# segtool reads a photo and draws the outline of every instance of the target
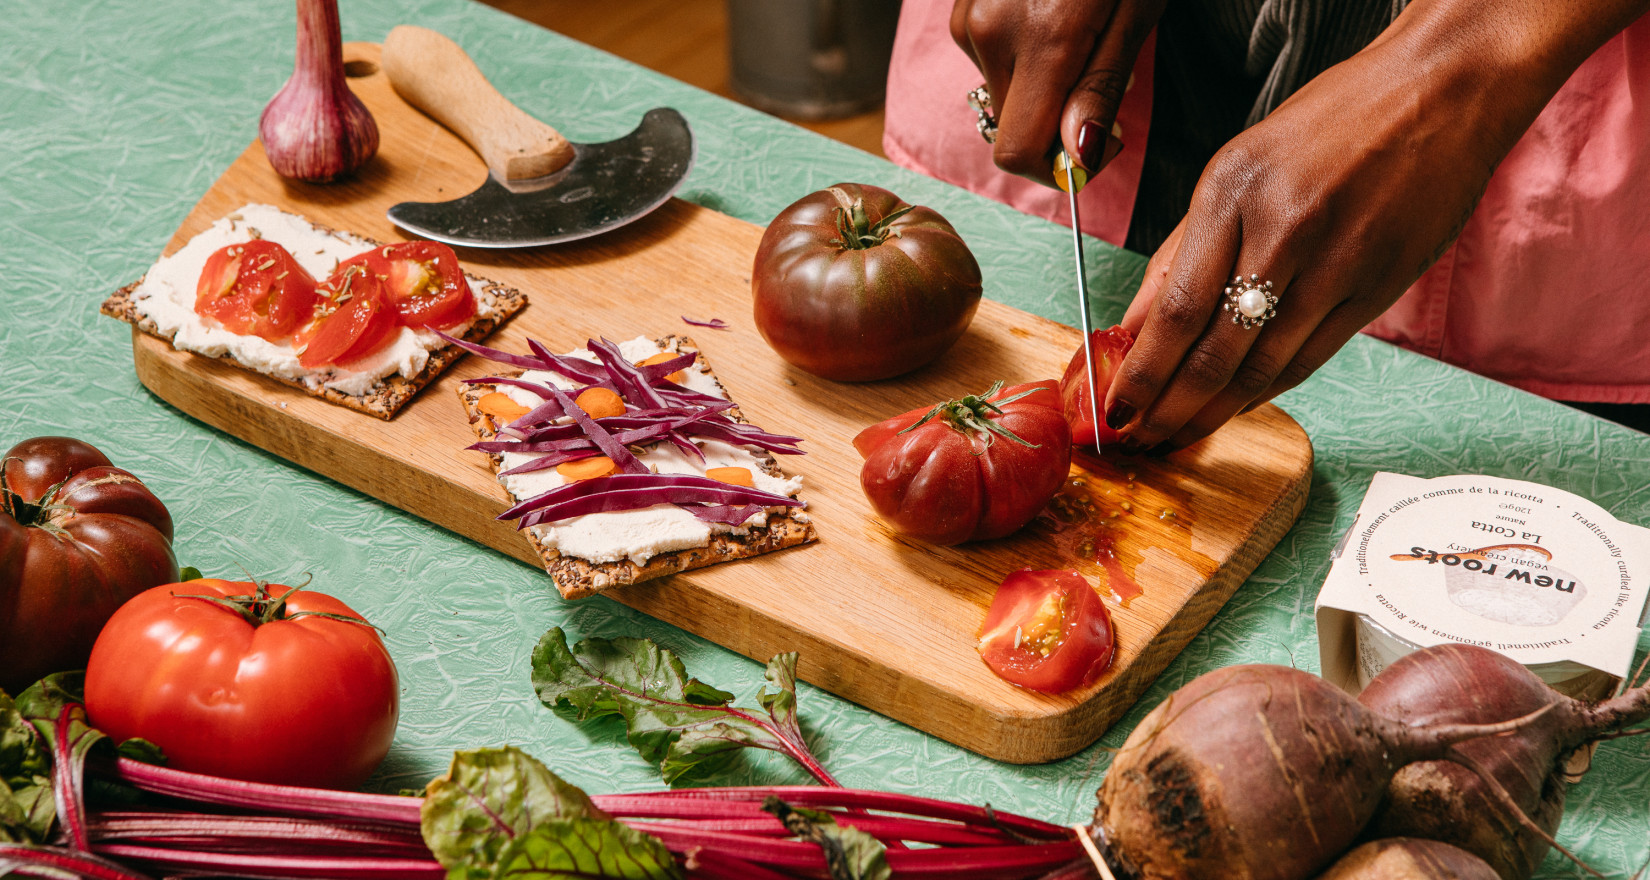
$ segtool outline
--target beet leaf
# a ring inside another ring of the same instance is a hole
[[[553,880],[597,877],[618,880],[678,880],[684,876],[670,852],[659,839],[610,819],[579,817],[549,821],[510,841],[500,853],[494,876],[498,880]]]
[[[447,872],[448,880],[484,880],[488,878],[555,878],[600,877],[621,880],[674,880],[682,875],[662,841],[622,825],[598,808],[582,790],[566,782],[524,751],[508,747],[456,752],[447,774],[429,783],[421,813],[421,829],[426,844]]]
[[[831,880],[889,880],[893,874],[887,862],[885,846],[874,836],[851,826],[839,826],[830,812],[791,807],[778,797],[770,796],[764,800],[762,809],[778,818],[788,830],[802,839],[820,845]]]
[[[55,812],[48,758],[33,728],[16,709],[11,698],[0,691],[0,842],[39,843],[45,839],[54,820]]]
[[[569,650],[565,633],[558,627],[548,630],[532,654],[533,684],[541,700],[549,707],[567,706],[579,721],[615,715],[624,719],[630,744],[648,761],[658,767],[667,784],[692,771],[706,772],[722,764],[741,748],[762,748],[792,756],[824,785],[839,785],[810,753],[795,715],[795,653],[779,654],[768,663],[767,682],[775,691],[762,690],[758,696],[762,712],[733,706],[734,696],[689,677],[677,656],[647,640],[586,638]]]
[[[57,821],[72,844],[83,851],[87,846],[84,816],[84,768],[88,753],[108,738],[88,724],[82,701],[84,672],[55,673],[28,687],[17,699],[13,710],[21,726],[13,728],[0,718],[7,731],[0,734],[0,775],[9,791],[12,809],[6,808],[7,795],[0,795],[0,840],[39,841],[34,829],[48,828]],[[146,741],[134,739],[121,744],[116,751],[122,756],[154,764],[164,760],[158,748]],[[36,789],[38,783],[13,786],[13,773],[50,780],[43,792]],[[131,795],[109,785],[103,793],[111,800],[125,800]],[[14,751],[23,762],[15,768],[6,757]],[[49,773],[41,769],[40,761],[48,760],[52,768]]]
[[[440,863],[447,868],[450,880],[481,879],[490,877],[503,849],[512,839],[529,832],[542,822],[572,817],[603,814],[580,789],[567,783],[520,749],[509,747],[456,752],[447,774],[429,783],[420,813],[421,830],[427,845]]]

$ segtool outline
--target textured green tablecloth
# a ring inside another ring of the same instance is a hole
[[[562,625],[575,635],[642,635],[679,651],[695,675],[749,699],[761,682],[761,666],[603,599],[571,604],[558,599],[542,573],[213,431],[152,397],[133,376],[127,326],[96,314],[101,299],[145,271],[197,199],[255,136],[258,113],[290,73],[295,27],[290,3],[225,3],[218,0],[118,0],[100,3],[5,3],[0,32],[0,448],[35,434],[69,434],[89,440],[148,481],[177,519],[179,560],[214,575],[300,578],[304,571],[382,626],[403,679],[403,715],[396,744],[373,787],[416,787],[441,770],[453,748],[518,743],[594,793],[658,788],[657,775],[626,746],[617,724],[575,725],[540,706],[528,683],[527,652],[549,626]],[[1204,670],[1242,661],[1319,666],[1311,608],[1336,536],[1347,527],[1374,470],[1424,475],[1483,472],[1547,483],[1589,497],[1628,521],[1650,523],[1650,440],[1630,431],[1361,337],[1308,383],[1278,401],[1311,435],[1317,456],[1310,499],[1301,520],[1222,612],[1102,743],[1060,763],[1022,768],[989,761],[803,685],[801,717],[823,762],[846,784],[972,801],[1063,823],[1087,818],[1112,747],[1169,691]],[[398,22],[441,29],[467,47],[505,93],[576,140],[600,140],[629,129],[648,107],[669,103],[686,113],[699,139],[699,161],[681,197],[759,224],[803,193],[844,179],[879,184],[938,209],[960,229],[985,266],[987,296],[1073,324],[1068,232],[668,79],[466,0],[343,0],[345,39],[379,40]],[[1603,745],[1592,773],[1572,791],[1561,837],[1610,876],[1626,876],[1650,855],[1650,745],[1635,739]],[[1089,248],[1091,282],[1102,298],[1101,322],[1119,317],[1144,260],[1095,242]],[[778,760],[756,759],[715,782],[797,782],[803,776]],[[1581,876],[1577,870],[1549,856],[1542,877]]]

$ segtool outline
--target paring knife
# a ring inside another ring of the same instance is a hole
[[[1090,395],[1091,413],[1096,439],[1101,425],[1098,394],[1091,340],[1090,295],[1086,279],[1084,254],[1077,194],[1088,181],[1087,172],[1079,166],[1062,149],[1054,159],[1054,174],[1056,182],[1068,195],[1076,266],[1076,275],[1086,376]]]

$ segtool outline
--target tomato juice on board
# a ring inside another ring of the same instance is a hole
[[[1196,556],[1191,547],[1191,529],[1197,518],[1189,493],[1139,478],[1137,457],[1122,458],[1111,452],[1096,456],[1091,450],[1073,449],[1073,476],[1027,529],[1055,546],[1067,565],[1098,581],[1103,593],[1124,608],[1146,591],[1134,574],[1152,550],[1160,550],[1188,560]],[[1148,529],[1139,524],[1148,521],[1154,524]]]

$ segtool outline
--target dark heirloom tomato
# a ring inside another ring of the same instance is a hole
[[[766,342],[785,360],[810,373],[833,380],[866,381],[900,375],[936,359],[960,337],[972,319],[981,295],[981,274],[976,260],[951,225],[931,209],[906,205],[890,191],[867,185],[844,183],[802,198],[778,214],[763,234],[752,272],[755,321]]]
[[[199,315],[211,317],[232,332],[243,335],[254,335],[272,341],[283,341],[310,319],[317,303],[316,282],[285,248],[271,241],[257,239],[244,243],[226,246],[209,256],[197,285],[197,295],[194,308]]]
[[[1070,463],[1070,436],[1052,379],[966,397],[906,413],[864,429],[853,442],[866,459],[861,472],[862,488],[877,513],[895,532],[942,545],[1006,536],[1029,522],[1065,483]]]
[[[1001,678],[1024,688],[1056,694],[1093,683],[1110,666],[1114,653],[1114,636],[1109,614],[1092,586],[1075,571],[1034,571],[1027,569],[1009,575],[999,588],[986,615],[978,648],[983,660]]]
[[[1071,428],[1074,446],[1118,444],[1122,436],[1105,424],[1104,401],[1117,370],[1134,342],[1132,334],[1120,325],[1104,330],[1096,330],[1091,333],[1090,344],[1095,361],[1095,380],[1101,402],[1100,423],[1097,431],[1091,404],[1087,377],[1084,371],[1084,348],[1078,347],[1060,381],[1062,404]]]
[[[295,342],[302,347],[299,356],[299,365],[311,369],[332,365],[347,366],[350,362],[375,353],[391,344],[397,332],[396,312],[385,302],[385,282],[359,256],[341,264],[321,287],[323,303],[313,320],[296,335]]]
[[[176,580],[178,571],[171,548],[173,523],[164,505],[134,475],[112,466],[103,454],[83,441],[62,437],[39,437],[19,443],[6,453],[0,473],[0,688],[13,694],[49,673],[83,667],[101,627],[124,601],[148,588]]]
[[[92,725],[117,740],[138,736],[157,744],[176,769],[253,781],[328,788],[357,788],[383,759],[392,743],[398,717],[398,683],[395,667],[376,630],[342,602],[323,594],[281,586],[203,579],[149,589],[128,602],[108,621],[92,652],[85,679],[85,705]]]

